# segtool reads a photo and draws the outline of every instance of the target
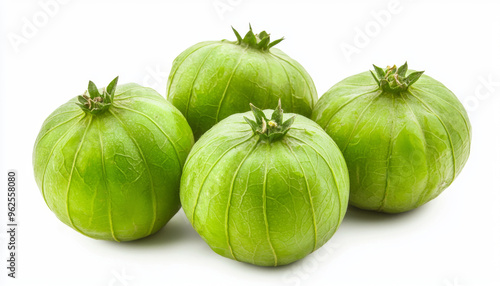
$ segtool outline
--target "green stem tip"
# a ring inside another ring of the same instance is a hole
[[[232,27],[233,32],[236,36],[237,40],[236,44],[244,46],[247,46],[264,51],[270,51],[268,50],[285,39],[283,38],[278,39],[272,42],[270,40],[270,36],[267,32],[263,31],[258,34],[254,34],[251,26],[249,23],[249,32],[242,38],[238,32]]]
[[[255,134],[258,134],[262,140],[266,140],[270,142],[276,141],[284,136],[290,129],[295,119],[295,115],[284,122],[283,121],[283,111],[281,107],[281,100],[279,100],[278,105],[274,111],[272,115],[271,119],[267,119],[263,111],[250,103],[250,106],[255,118],[255,122],[246,117],[243,117],[246,121],[251,127]]]
[[[408,68],[407,62],[398,68],[395,65],[391,67],[389,65],[385,70],[377,66],[373,65],[375,73],[370,70],[373,77],[377,83],[384,91],[396,93],[401,92],[406,90],[420,78],[424,71],[420,71],[414,72],[406,76]]]
[[[77,97],[78,101],[77,105],[81,107],[83,111],[95,115],[103,112],[109,109],[114,99],[114,95],[117,85],[118,80],[118,76],[110,82],[106,88],[104,88],[102,94],[99,91],[95,84],[91,81],[89,81],[88,88],[84,93],[84,94]]]

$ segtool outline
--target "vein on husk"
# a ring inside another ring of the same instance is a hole
[[[406,91],[418,100],[438,119],[445,131],[450,145],[450,149],[452,154],[453,170],[453,176],[449,183],[450,184],[455,179],[456,175],[456,161],[454,148],[450,133],[449,132],[444,122],[441,118],[428,104],[413,93],[409,90]]]
[[[195,76],[190,86],[190,89],[187,103],[185,113],[184,113],[186,118],[188,118],[189,107],[190,107],[192,97],[194,86],[195,83],[201,70],[205,63],[208,58],[215,49],[221,46],[221,44],[217,45],[214,46],[207,54],[202,61],[196,72]]]
[[[316,250],[317,246],[317,227],[316,216],[311,192],[307,176],[303,167],[302,164],[293,150],[286,141],[287,140],[282,140],[282,141],[287,147],[290,151],[297,162],[302,172],[304,180],[306,184],[306,187],[311,211],[314,230],[314,240],[313,251]]]
[[[340,190],[337,178],[332,166],[330,164],[322,154],[314,147],[309,145],[303,140],[295,136],[287,132],[287,136],[305,144],[314,150],[323,160],[327,165],[328,166],[331,173],[335,182],[336,189],[339,202],[339,212],[337,224],[335,230],[336,231],[340,225],[342,216],[342,202],[340,194]],[[296,129],[294,130],[298,130],[300,129]]]
[[[270,106],[269,105],[269,101],[271,97],[273,94],[272,89],[264,88],[266,90],[267,94],[265,97],[265,102],[263,106],[264,107]],[[270,66],[268,61],[264,55],[263,58],[266,63],[266,68],[268,72],[266,79],[271,82],[272,82],[272,74]],[[260,85],[259,86],[260,88]]]
[[[34,149],[36,149],[40,141],[41,141],[50,133],[54,130],[61,126],[66,124],[67,123],[80,116],[83,118],[85,117],[85,113],[83,111],[78,114],[56,125],[49,129],[39,138],[38,137],[35,143]],[[48,119],[46,119],[45,122],[48,122]]]
[[[268,171],[269,173],[268,166],[268,155],[270,151],[270,150],[269,149],[266,153],[265,164],[264,176],[263,189],[263,193],[262,197],[263,201],[263,214],[266,231],[267,239],[273,254],[274,262],[274,266],[277,266],[278,262],[278,259],[270,237],[269,224],[267,216],[267,191]],[[269,144],[266,144],[267,148],[268,150],[269,148],[271,143],[267,143]]]
[[[157,214],[157,200],[153,178],[148,163],[142,150],[138,143],[122,120],[110,109],[109,108],[110,115],[111,113],[113,117],[115,117],[118,122],[129,136],[133,143],[136,148],[141,156],[142,159],[149,176],[151,188],[152,206],[152,211],[153,215],[152,222],[151,227],[150,225],[149,235],[153,232],[154,226],[156,222]]]
[[[393,136],[395,123],[396,119],[394,114],[396,113],[395,108],[395,98],[393,94],[391,94],[393,100],[392,101],[392,107],[390,112],[392,115],[391,125],[391,129],[389,139],[387,150],[387,161],[386,166],[385,183],[384,192],[381,203],[380,208],[379,206],[378,211],[383,211],[383,210],[385,206],[389,188],[389,181],[391,164],[391,160],[393,149]]]
[[[344,148],[343,146],[342,153],[344,153],[345,152],[357,128],[360,123],[362,118],[365,113],[375,101],[375,100],[379,98],[382,93],[378,94],[380,95],[374,97],[366,107],[364,108],[356,121],[354,126],[346,142]]]
[[[103,174],[103,178],[108,198],[108,216],[110,227],[110,231],[113,239],[118,242],[121,241],[116,237],[113,226],[112,212],[111,193],[108,184],[107,179],[107,175],[105,166],[104,145],[102,140],[101,131],[101,127],[100,120],[98,120],[97,123],[97,127],[100,145],[101,153],[101,165]]]
[[[199,47],[198,47],[186,55],[177,65],[175,69],[171,74],[171,75],[168,77],[172,79],[172,81],[169,81],[169,84],[167,90],[166,97],[168,98],[170,92],[171,86],[173,82],[173,79],[177,73],[177,72],[182,65],[189,56],[203,48],[213,44],[216,44],[216,42],[206,42],[208,43]]]
[[[52,147],[52,148],[47,158],[46,164],[45,165],[43,169],[42,175],[41,190],[43,198],[48,207],[50,208],[50,205],[47,203],[45,191],[45,181],[46,171],[50,162],[52,158],[53,153],[58,146],[61,141],[66,137],[66,135],[73,131],[73,127],[80,123],[85,117],[84,113],[83,116],[69,128],[65,131],[65,132],[55,143]],[[37,143],[41,141],[41,139],[37,142]]]
[[[235,181],[240,169],[249,156],[255,149],[259,143],[259,140],[257,140],[253,147],[250,150],[245,156],[238,166],[233,176],[230,187],[230,191],[228,197],[228,202],[226,207],[225,220],[225,232],[227,245],[233,258],[233,259],[238,260],[237,259],[234,254],[232,247],[230,243],[229,232],[229,213],[231,204]]]
[[[71,187],[71,183],[73,178],[73,173],[75,169],[78,156],[81,149],[87,133],[89,128],[93,121],[93,116],[89,116],[89,122],[86,127],[76,151],[75,154],[72,164],[69,177],[68,179],[68,183],[66,191],[66,212],[71,226],[76,230],[81,233],[85,235],[87,235],[77,227],[75,226],[70,214],[69,199]]]
[[[223,93],[218,105],[218,108],[216,114],[216,119],[215,117],[216,122],[219,122],[219,116],[221,108],[229,87],[231,83],[233,77],[237,69],[241,63],[242,61],[242,59],[245,53],[242,53],[240,56],[238,61],[231,73],[226,85]],[[249,48],[248,46],[244,51]]]
[[[71,109],[57,113],[49,115],[50,116],[45,119],[45,122],[49,122],[50,121],[54,118],[64,114],[73,113],[77,112],[78,114],[76,116],[86,113],[80,108],[73,102],[69,101],[69,102],[63,105],[74,104],[75,104],[74,109]]]
[[[460,115],[465,124],[466,130],[467,128],[467,133],[470,134],[470,130],[468,122],[465,116],[462,112],[462,111],[457,108],[452,104],[446,100],[438,96],[434,98],[436,98],[445,103],[449,106],[456,110]],[[412,90],[413,89],[419,90],[424,93],[427,92],[423,90],[414,86],[412,86]]]
[[[324,124],[325,129],[330,125],[334,118],[343,108],[347,106],[354,101],[361,98],[364,95],[379,91],[379,88],[377,87],[378,88],[367,92],[364,92],[355,96],[352,97],[342,105],[340,107],[338,110],[336,110],[334,114],[333,113],[325,126]],[[377,98],[382,93],[380,90],[380,93],[374,98]]]
[[[182,169],[182,165],[181,161],[179,157],[179,153],[173,141],[167,133],[160,127],[158,123],[151,118],[151,117],[144,113],[133,109],[128,108],[124,106],[115,104],[114,107],[121,109],[127,110],[134,113],[138,114],[144,117],[154,124],[167,139],[172,147],[174,149],[177,160],[178,163],[180,168]]]
[[[199,189],[198,190],[194,204],[191,216],[192,218],[192,222],[193,228],[195,225],[195,213],[198,203],[199,198],[202,190],[208,177],[211,173],[212,171],[221,159],[228,153],[236,147],[247,142],[253,138],[255,134],[252,134],[252,135],[244,140],[240,141],[229,148],[221,154],[218,158],[212,165],[205,176],[204,176],[201,184]]]
[[[294,99],[295,91],[292,85],[289,74],[287,70],[281,62],[276,58],[273,59],[282,67],[282,68],[287,78],[287,80],[289,84],[290,95],[291,101],[292,110],[294,110]],[[314,101],[310,103],[313,105],[314,105]]]
[[[427,156],[428,148],[427,141],[425,135],[425,133],[420,122],[417,118],[411,106],[404,97],[403,92],[401,97],[403,101],[407,106],[411,113],[414,120],[419,127],[422,138],[424,142],[424,159],[425,161],[427,171],[429,167],[428,164]],[[427,187],[429,183],[430,176],[427,172],[426,181],[426,183],[423,190],[420,193],[419,198],[417,201],[417,206],[420,205],[424,198],[427,197],[427,193],[428,193]]]
[[[296,70],[297,70],[302,77],[306,84],[308,88],[312,103],[315,104],[314,94],[315,88],[313,89],[310,84],[307,76],[303,73],[301,69],[300,69],[292,63],[286,59],[283,58],[271,52],[270,53],[271,55],[287,63]]]
[[[136,96],[125,96],[127,97],[122,97],[116,98],[116,96],[113,102],[113,106],[114,105],[117,103],[124,104],[121,102],[126,101],[131,99],[135,99],[133,100],[140,98],[141,101],[145,101],[146,100],[151,101],[155,103],[165,104],[165,99],[160,96],[144,96],[140,97]],[[169,101],[168,104],[171,104]]]

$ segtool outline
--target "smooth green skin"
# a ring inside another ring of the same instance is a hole
[[[76,97],[59,107],[46,119],[36,140],[33,156],[33,164],[36,181],[48,206],[61,221],[83,234],[96,239],[123,241],[134,240],[150,235],[163,227],[180,208],[179,189],[182,168],[194,141],[193,135],[187,122],[179,111],[152,89],[133,84],[125,84],[117,87],[113,104],[109,110],[97,115],[86,114],[76,103]]]
[[[418,207],[435,198],[450,185],[463,168],[469,156],[471,139],[470,123],[466,111],[455,95],[442,84],[425,74],[406,91],[397,95],[381,91],[369,71],[345,79],[334,86],[322,96],[315,107],[312,117],[335,141],[343,153],[349,169],[351,190],[350,204],[363,209],[391,213],[404,212]]]
[[[302,258],[320,247],[330,239],[342,221],[348,204],[349,186],[347,167],[340,151],[333,140],[314,122],[298,114],[290,130],[283,138],[272,143],[259,140],[259,136],[255,135],[242,116],[253,118],[252,112],[230,116],[216,125],[201,137],[194,146],[186,162],[181,181],[181,202],[186,215],[195,229],[214,251],[223,256],[236,260],[263,266],[285,265]],[[273,110],[265,110],[265,115],[269,118]],[[288,119],[292,114],[284,114],[284,120]]]
[[[310,76],[300,64],[281,51],[275,48],[265,51],[243,46],[225,40],[199,43],[184,51],[174,60],[171,72],[168,80],[167,99],[179,109],[187,119],[192,129],[196,139],[218,122],[232,114],[249,111],[249,102],[263,109],[276,107],[280,98],[284,110],[310,117],[313,107],[317,100],[317,94],[315,86]]]

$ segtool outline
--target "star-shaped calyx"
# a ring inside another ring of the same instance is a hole
[[[78,96],[78,103],[75,104],[79,105],[85,112],[95,115],[103,112],[109,109],[113,101],[116,88],[118,80],[117,76],[113,81],[111,81],[107,87],[103,90],[102,95],[99,91],[95,84],[91,81],[89,81],[88,88],[83,95]]]
[[[406,76],[408,68],[406,61],[405,64],[397,68],[395,64],[393,67],[388,66],[385,70],[377,66],[373,65],[375,73],[370,70],[373,77],[380,87],[385,91],[395,93],[401,92],[406,90],[420,78],[424,71],[420,71],[414,72]]]
[[[251,47],[263,51],[267,51],[271,48],[279,43],[285,39],[283,38],[278,39],[272,42],[270,40],[270,36],[267,32],[263,31],[258,34],[254,34],[251,25],[249,25],[249,32],[242,38],[238,32],[233,28],[232,29],[236,36],[237,40],[236,44]]]
[[[290,129],[295,119],[294,115],[283,123],[283,111],[281,107],[281,102],[279,99],[278,105],[272,114],[271,119],[267,119],[263,111],[252,104],[250,106],[255,118],[255,122],[245,116],[244,118],[251,127],[255,134],[258,134],[262,140],[266,140],[270,142],[276,141],[286,135],[286,134]]]

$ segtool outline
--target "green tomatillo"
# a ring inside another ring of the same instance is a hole
[[[335,141],[343,153],[349,169],[351,190],[350,203],[359,208],[376,211],[392,213],[404,212],[418,207],[435,198],[454,181],[464,166],[469,156],[471,140],[471,127],[466,111],[455,95],[440,82],[420,72],[408,71],[406,63],[400,67],[393,66],[383,69],[375,66],[375,72],[366,72],[346,78],[335,85],[321,97],[314,109],[312,117]]]
[[[274,41],[270,41],[270,35],[264,31],[255,35],[250,26],[250,31],[243,37],[233,28],[237,41],[208,41],[199,43],[185,50],[174,61],[168,80],[167,99],[183,113],[191,126],[196,139],[218,122],[233,114],[248,111],[248,104],[252,103],[262,108],[274,108],[280,98],[285,110],[309,117],[317,100],[317,93],[312,79],[303,67],[296,61],[275,47],[283,38]]]
[[[215,252],[231,259],[264,266],[274,266],[288,264],[304,257],[326,243],[339,227],[347,208],[349,192],[348,172],[343,156],[333,140],[315,122],[300,115],[284,113],[279,105],[275,110],[261,110],[252,105],[252,112],[231,115],[214,126],[196,142],[186,162],[181,181],[181,202],[184,210],[193,227]]]
[[[35,178],[47,205],[61,221],[83,234],[96,239],[123,241],[138,239],[154,233],[164,226],[168,221],[180,208],[179,187],[182,168],[194,141],[192,133],[186,120],[176,108],[153,90],[133,83],[121,85],[117,85],[118,77],[103,89],[98,90],[93,82],[89,82],[88,89],[83,95],[75,97],[55,110],[44,122],[35,143],[33,155],[33,163]]]

